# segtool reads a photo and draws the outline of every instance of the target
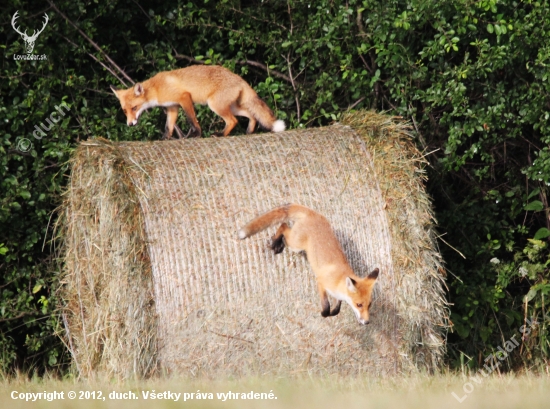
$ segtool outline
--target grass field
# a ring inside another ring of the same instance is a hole
[[[318,409],[331,408],[416,408],[429,409],[478,408],[482,409],[495,408],[501,409],[514,408],[550,408],[550,377],[545,375],[500,376],[478,377],[478,383],[460,375],[449,375],[401,377],[386,379],[369,378],[351,379],[333,378],[251,379],[234,381],[228,380],[220,381],[174,379],[152,380],[140,382],[80,382],[68,380],[40,380],[28,381],[21,378],[2,381],[0,388],[0,408],[80,408],[84,409],[101,408],[141,408],[145,409],[182,407],[189,408],[314,408]],[[48,401],[44,398],[34,401],[25,401],[25,396],[38,397],[24,394],[50,393],[50,398],[55,390],[63,399]],[[153,393],[168,395],[167,391],[172,393],[171,399],[151,399]],[[68,399],[71,391],[76,393],[75,399]],[[204,399],[197,399],[196,393],[201,393]],[[119,399],[114,399],[114,392],[118,393]],[[251,392],[259,394],[255,397],[264,399],[255,399]]]

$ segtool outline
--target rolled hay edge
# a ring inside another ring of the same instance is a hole
[[[134,186],[128,175],[126,162],[121,156],[115,144],[103,139],[82,142],[71,160],[72,173],[61,211],[60,222],[62,228],[64,271],[61,282],[62,313],[67,336],[67,342],[79,375],[89,379],[97,373],[123,378],[151,376],[157,369],[157,325],[150,263],[143,224],[143,217]]]
[[[150,376],[160,370],[198,375],[288,374],[296,372],[354,374],[366,372],[391,374],[439,368],[444,350],[447,310],[443,289],[443,270],[435,239],[433,214],[424,187],[423,159],[408,135],[408,126],[381,114],[362,112],[344,115],[340,126],[234,138],[151,142],[113,143],[100,139],[82,143],[74,155],[71,179],[63,208],[64,259],[63,299],[70,349],[81,375],[88,378],[99,372],[124,378]],[[287,253],[275,259],[265,248],[265,236],[242,244],[234,234],[239,225],[261,212],[289,201],[303,203],[325,214],[334,224],[353,266],[365,272],[367,265],[385,263],[387,277],[382,279],[380,298],[372,319],[380,321],[363,332],[348,311],[341,312],[337,319],[321,320],[313,276],[303,257]],[[378,233],[388,230],[390,239],[376,236],[361,220],[367,220]]]
[[[445,268],[437,244],[435,227],[437,223],[431,204],[431,200],[425,190],[427,160],[417,148],[410,133],[410,125],[401,119],[373,112],[358,111],[344,114],[341,123],[350,126],[361,135],[372,157],[378,183],[385,201],[385,208],[392,237],[392,257],[395,268],[402,272],[398,299],[407,319],[415,328],[409,335],[408,343],[417,368],[432,371],[440,369],[445,351],[447,330],[449,326],[449,311],[444,289]]]

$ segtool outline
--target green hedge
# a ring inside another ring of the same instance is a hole
[[[54,212],[68,174],[67,160],[78,141],[97,136],[118,140],[159,139],[163,133],[164,115],[159,108],[143,115],[137,127],[128,128],[110,85],[123,86],[115,76],[125,79],[109,58],[136,82],[155,73],[195,63],[223,64],[244,77],[291,128],[317,126],[336,121],[345,109],[373,108],[402,116],[413,124],[417,140],[431,164],[428,188],[433,197],[442,236],[440,245],[447,264],[453,330],[449,335],[448,361],[452,366],[481,364],[484,358],[520,329],[525,317],[540,314],[548,305],[549,228],[550,138],[549,120],[550,6],[547,2],[477,1],[327,1],[173,1],[160,3],[143,0],[26,2],[7,0],[3,14],[10,17],[19,10],[18,26],[31,32],[41,27],[45,11],[50,22],[36,40],[34,54],[48,56],[42,61],[15,60],[14,55],[24,54],[23,41],[9,24],[0,25],[4,53],[0,76],[0,203],[0,337],[2,370],[62,370],[69,358],[58,336],[62,326],[55,308],[58,268],[54,262]],[[548,358],[548,330],[542,323],[525,341],[525,347],[509,356],[509,368],[543,361]],[[206,135],[222,128],[224,123],[206,108],[199,108],[196,113]],[[38,140],[32,134],[65,101],[69,112]],[[187,129],[183,114],[177,123]]]

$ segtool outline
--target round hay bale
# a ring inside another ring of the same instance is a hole
[[[411,142],[406,125],[372,112],[349,113],[340,124],[322,128],[229,138],[113,143],[99,138],[82,143],[76,151],[61,219],[64,239],[64,316],[68,343],[81,376],[89,377],[100,371],[120,377],[149,376],[157,371],[202,376],[228,376],[308,373],[353,375],[363,373],[382,375],[437,369],[443,355],[447,313],[443,289],[441,260],[436,247],[431,206],[424,189],[424,160]],[[315,280],[304,256],[286,251],[276,257],[268,247],[271,229],[242,242],[237,237],[237,229],[261,213],[285,203],[301,203],[324,215],[331,223],[355,272],[361,277],[377,266],[380,270],[369,326],[359,326],[350,308],[344,304],[339,316],[322,318]]]

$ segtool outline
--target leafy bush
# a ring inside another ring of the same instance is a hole
[[[2,203],[0,214],[0,337],[3,371],[19,368],[52,369],[69,361],[57,334],[61,327],[56,310],[57,266],[53,263],[52,224],[68,170],[67,160],[78,141],[99,135],[116,140],[160,139],[165,117],[159,108],[143,115],[137,127],[128,128],[109,85],[131,85],[128,77],[142,81],[157,72],[196,63],[223,64],[243,76],[292,128],[326,125],[350,107],[383,110],[411,121],[419,144],[431,162],[429,188],[433,197],[442,236],[441,249],[447,262],[453,329],[449,337],[449,361],[456,366],[471,356],[470,365],[481,364],[485,356],[516,332],[527,316],[539,315],[548,308],[548,266],[550,155],[549,107],[550,17],[548,1],[524,2],[443,0],[438,2],[353,0],[341,1],[184,1],[116,0],[99,4],[88,0],[22,3],[18,0],[8,0],[4,9],[9,16],[19,10],[19,25],[32,31],[45,11],[51,19],[36,41],[35,54],[47,55],[47,61],[14,60],[13,54],[24,54],[22,38],[6,23],[0,30],[5,37],[0,86],[0,196]],[[526,342],[521,356],[516,354],[509,365],[548,359],[548,331],[543,325]],[[32,132],[64,101],[69,112],[40,139],[35,139]],[[206,135],[223,127],[222,121],[205,107],[196,111]],[[177,123],[184,129],[187,125],[183,115]]]

